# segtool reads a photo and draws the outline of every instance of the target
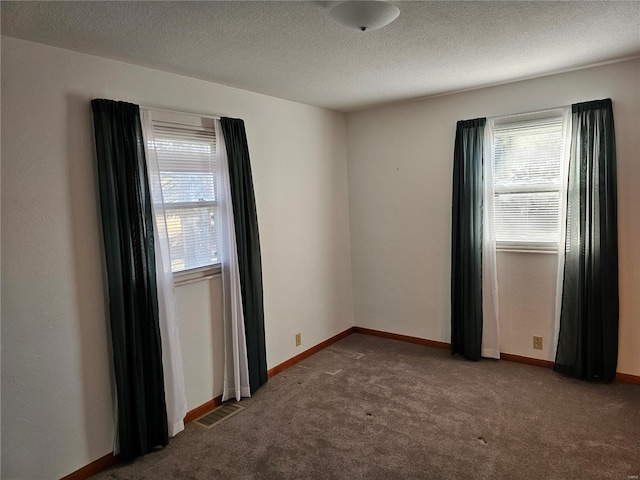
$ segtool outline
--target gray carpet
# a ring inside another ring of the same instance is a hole
[[[245,409],[209,431],[192,423],[167,446],[128,465],[115,466],[93,478],[102,479],[397,479],[629,479],[640,474],[640,386],[625,384],[591,384],[570,379],[543,368],[502,361],[483,360],[475,363],[452,357],[448,351],[358,334],[352,335],[272,378],[253,398],[241,401]]]

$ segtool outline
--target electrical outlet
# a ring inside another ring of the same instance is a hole
[[[543,348],[543,337],[539,336],[533,336],[533,348],[542,350]]]
[[[296,346],[300,346],[301,344],[301,335],[302,334],[299,333],[295,334],[295,342]]]

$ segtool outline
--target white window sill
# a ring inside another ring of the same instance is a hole
[[[220,275],[221,273],[221,264],[215,264],[208,266],[176,272],[173,274],[174,282],[174,286],[176,287],[198,282],[210,280]]]

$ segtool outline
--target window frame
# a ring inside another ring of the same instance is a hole
[[[175,287],[212,279],[221,275],[222,270],[222,266],[220,262],[210,265],[188,269],[176,272],[172,272]]]
[[[492,222],[495,222],[496,196],[502,194],[535,193],[558,192],[560,202],[558,212],[558,237],[556,241],[506,240],[496,241],[496,250],[502,252],[535,253],[557,254],[561,245],[560,239],[562,216],[562,195],[567,192],[563,187],[564,175],[565,149],[569,147],[566,145],[564,135],[562,137],[563,144],[559,160],[559,164],[561,176],[559,184],[536,184],[514,185],[506,187],[496,187],[495,182],[495,130],[505,126],[521,124],[521,125],[532,124],[545,120],[563,118],[563,108],[554,109],[496,117],[494,121],[494,135],[491,147],[491,158],[493,174],[493,203]]]
[[[176,126],[196,129],[210,130],[215,128],[215,117],[206,116],[197,114],[185,113],[161,110],[149,109],[151,113],[152,124],[155,128],[154,122],[159,122],[165,124],[175,124]],[[184,285],[205,280],[211,279],[221,274],[221,263],[219,257],[216,262],[209,264],[177,271],[172,271],[174,282],[174,286]],[[174,210],[198,208],[207,209],[214,207],[217,216],[219,204],[217,196],[215,200],[210,200],[162,203],[166,214]],[[214,147],[216,152],[219,147],[218,139],[215,139]],[[154,142],[156,137],[154,127]]]

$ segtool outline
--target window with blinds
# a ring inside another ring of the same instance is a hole
[[[557,250],[560,226],[560,203],[563,151],[562,116],[553,116],[539,119],[509,123],[496,124],[494,131],[493,159],[494,173],[494,224],[498,249],[547,250]]]
[[[218,237],[216,227],[218,216],[217,176],[218,172],[215,131],[212,121],[208,126],[206,119],[198,119],[200,125],[183,124],[153,119],[152,122],[169,238],[172,271],[177,272],[212,265],[218,263]]]

